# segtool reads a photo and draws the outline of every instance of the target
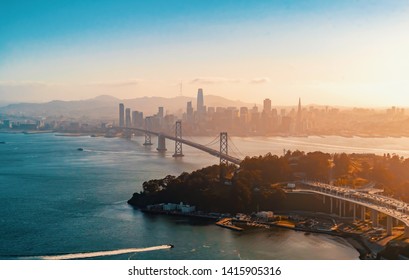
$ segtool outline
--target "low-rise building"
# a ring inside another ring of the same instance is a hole
[[[178,205],[179,204],[170,203],[165,204],[163,206],[163,210],[166,211],[173,211],[177,209]]]
[[[260,219],[262,219],[266,221],[272,220],[274,217],[274,213],[271,211],[263,211],[256,213],[256,217]]]

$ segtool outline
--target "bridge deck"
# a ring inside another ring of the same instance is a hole
[[[407,226],[409,226],[409,204],[398,200],[375,194],[369,194],[358,192],[353,189],[333,186],[326,184],[315,182],[302,182],[303,188],[295,190],[297,191],[315,193],[354,203],[383,213],[387,215],[395,218],[403,222]]]
[[[120,128],[123,129],[141,132],[159,136],[159,135],[171,140],[175,141],[179,141],[182,143],[195,148],[203,151],[220,158],[225,159],[230,162],[238,165],[240,164],[242,160],[238,158],[229,155],[223,154],[216,150],[205,146],[194,142],[192,141],[181,138],[177,138],[174,136],[159,132],[151,131],[143,129],[137,128]]]

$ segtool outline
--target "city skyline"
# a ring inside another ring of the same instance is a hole
[[[150,96],[172,97],[177,95],[194,96],[198,88],[206,88],[206,93],[254,103],[269,97],[275,104],[292,105],[298,97],[313,104],[327,105],[379,107],[396,105],[409,107],[409,86],[406,75],[409,71],[408,40],[404,35],[409,26],[408,3],[404,1],[336,1],[274,1],[270,2],[218,1],[202,3],[191,3],[183,1],[161,1],[145,2],[123,1],[119,4],[112,1],[74,1],[67,5],[62,2],[36,1],[7,2],[0,12],[1,33],[0,44],[0,102],[43,102],[53,100],[77,100],[107,94],[123,99]]]
[[[129,120],[125,122],[124,103],[119,103],[119,116],[117,120],[112,120],[113,127],[144,129],[159,132],[169,132],[175,126],[175,122],[183,125],[188,134],[199,135],[204,134],[209,135],[222,131],[228,131],[234,135],[244,136],[253,135],[270,135],[300,136],[332,134],[348,137],[355,135],[366,137],[370,135],[399,135],[405,130],[407,117],[405,108],[393,106],[384,110],[376,110],[365,108],[355,108],[343,109],[327,106],[316,107],[311,105],[303,106],[300,97],[297,106],[286,107],[273,105],[269,98],[264,99],[262,106],[234,106],[230,104],[226,106],[207,106],[202,88],[198,88],[196,108],[192,107],[192,101],[186,101],[186,111],[179,111],[179,114],[168,113],[164,114],[164,106],[157,107],[156,113],[148,114],[144,111],[132,111],[132,121],[131,116],[132,105],[126,109],[126,115]],[[368,125],[368,121],[373,123]],[[356,122],[357,118],[361,120]]]
[[[396,106],[381,108],[375,108],[324,106],[313,104],[302,104],[300,96],[298,100],[298,105],[288,106],[273,103],[269,98],[264,99],[262,104],[253,104],[230,100],[217,96],[205,95],[203,88],[197,88],[197,98],[180,97],[174,98],[141,98],[122,100],[108,96],[102,96],[92,99],[71,102],[57,101],[39,104],[28,103],[16,104],[0,108],[0,127],[16,129],[28,129],[41,130],[53,128],[71,131],[82,130],[89,131],[94,129],[98,130],[113,126],[135,128],[149,127],[157,131],[168,130],[173,126],[176,121],[183,121],[187,126],[187,132],[195,134],[211,134],[221,129],[240,135],[321,135],[332,134],[350,137],[354,135],[366,137],[370,135],[378,136],[382,135],[395,136],[407,135],[407,108]],[[119,115],[114,112],[115,104],[119,104]],[[196,107],[192,105],[196,99]]]
[[[85,266],[55,267],[69,278],[98,278],[139,277],[232,278],[281,277],[294,278],[313,273],[316,280],[331,277],[337,271],[310,260],[409,260],[409,65],[409,0],[403,0],[192,0],[0,0],[0,218],[0,260],[13,264],[0,273],[7,280],[26,276],[54,279],[58,271],[37,263],[42,260],[72,260],[143,261],[141,268],[136,265],[114,269],[107,265],[85,270]],[[337,269],[358,277],[390,278],[405,270],[394,263],[388,272],[372,266],[343,262]],[[281,260],[309,261],[307,266],[291,267]],[[230,265],[239,260],[241,267]]]

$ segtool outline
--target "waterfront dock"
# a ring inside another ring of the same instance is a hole
[[[230,218],[224,218],[215,223],[217,224],[215,225],[225,228],[230,229],[236,231],[243,231],[243,228],[241,228],[232,224],[232,219]]]

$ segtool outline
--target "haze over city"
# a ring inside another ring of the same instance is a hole
[[[0,5],[0,103],[25,102],[44,102],[57,99],[74,100],[91,98],[101,94],[107,94],[123,99],[150,96],[172,97],[180,95],[195,97],[198,87],[205,87],[206,93],[257,104],[269,97],[275,105],[294,105],[299,98],[310,104],[376,107],[394,106],[409,106],[409,86],[407,74],[409,70],[409,40],[406,34],[409,27],[409,3],[404,1],[191,1],[70,1],[7,1]]]
[[[336,271],[327,264],[275,262],[269,260],[409,260],[409,38],[409,1],[365,0],[206,0],[0,0],[0,206],[0,260],[12,260],[0,269],[0,279],[17,279],[19,274],[33,276],[40,273],[43,280],[55,279],[55,270],[37,263],[30,266],[31,260],[144,260],[142,266],[135,265],[117,272],[107,264],[77,275],[74,267],[57,266],[67,278],[113,278],[135,276],[179,276],[194,280],[196,276],[252,279],[280,275],[293,279],[312,275],[317,280],[347,273],[357,278],[386,279],[402,274],[405,270],[389,261],[387,271],[380,271],[378,264],[358,266],[349,262],[337,263]],[[9,264],[24,259],[24,270]],[[240,260],[240,267],[234,263],[223,260]],[[200,260],[218,260],[217,265]],[[12,276],[1,277],[8,269]],[[303,272],[297,264],[305,264]]]

